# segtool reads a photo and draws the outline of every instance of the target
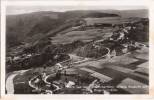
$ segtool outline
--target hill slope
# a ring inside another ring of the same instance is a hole
[[[7,45],[9,46],[13,46],[17,45],[21,42],[28,39],[28,42],[30,40],[34,40],[28,38],[35,38],[35,37],[39,38],[39,36],[42,37],[43,35],[48,33],[48,35],[52,36],[52,34],[55,34],[73,25],[79,18],[86,17],[100,17],[105,16],[103,17],[110,16],[119,16],[115,14],[101,13],[103,12],[89,11],[77,11],[59,12],[52,12],[46,11],[48,12],[36,12],[27,14],[15,15],[8,15],[6,18],[6,30]]]
[[[90,18],[109,17],[115,17],[119,16],[124,17],[145,17],[146,14],[147,16],[147,11],[145,10],[130,10],[126,11],[110,10],[84,10],[86,11],[80,10],[75,10],[77,11],[58,12],[47,11],[35,12],[26,14],[14,15],[7,15],[6,18],[6,31],[7,47],[11,47],[19,45],[22,42],[27,42],[25,43],[31,42],[35,42],[43,38],[44,37],[52,37],[60,33],[66,33],[64,32],[70,29],[70,27],[71,27],[77,23],[78,21],[79,20],[83,18]]]

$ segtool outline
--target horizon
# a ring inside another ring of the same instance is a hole
[[[15,15],[26,14],[38,12],[49,12],[47,11],[56,12],[60,12],[75,11],[97,11],[95,10],[102,11],[100,10],[104,11],[118,11],[133,10],[148,10],[148,9],[142,6],[126,6],[128,7],[124,6],[103,6],[105,7],[95,6],[92,7],[88,6],[77,7],[75,6],[58,6],[54,7],[46,6],[24,6],[26,7],[20,6],[8,6],[6,9],[6,15]],[[106,13],[108,12],[104,12]]]

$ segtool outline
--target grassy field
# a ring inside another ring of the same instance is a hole
[[[103,37],[101,38],[105,37],[103,38],[110,36],[111,34],[111,29],[102,29],[104,30],[98,29],[88,29],[90,30],[80,31],[74,31],[68,32],[62,35],[63,34],[56,35],[56,36],[51,39],[53,39],[52,42],[55,43],[68,43],[72,42],[76,40],[87,41],[89,40],[90,41],[98,37]]]

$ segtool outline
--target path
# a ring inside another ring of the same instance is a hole
[[[15,73],[13,74],[12,74],[7,78],[6,83],[6,88],[7,94],[14,94],[14,86],[13,79],[14,79],[16,75],[17,75],[19,74]]]
[[[29,70],[20,70],[22,71],[17,71],[13,72],[10,76],[9,75],[6,81],[6,88],[7,94],[14,94],[14,82],[13,81],[16,76],[20,74],[21,75],[25,72]]]

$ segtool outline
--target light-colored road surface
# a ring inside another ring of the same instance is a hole
[[[18,76],[18,73],[14,73],[12,74],[7,78],[6,82],[6,86],[7,94],[14,94],[14,86],[13,79],[14,79],[17,74]]]
[[[14,72],[7,78],[6,83],[6,88],[7,94],[14,94],[14,85],[13,81],[15,77],[16,76],[20,74],[21,75],[25,72],[29,70],[22,70],[20,71],[16,71]]]
[[[88,74],[94,77],[98,78],[102,81],[109,82],[113,81],[111,82],[116,86],[122,86],[120,85],[131,86],[131,87],[135,86],[137,87],[138,85],[143,86],[135,91],[131,89],[123,88],[120,89],[122,90],[129,93],[148,93],[148,71],[145,70],[148,70],[148,59],[144,56],[147,55],[148,55],[148,52],[146,47],[145,47],[140,50],[136,51],[133,53],[127,53],[121,56],[117,56],[110,58],[111,57],[104,59],[105,58],[101,59],[84,59],[80,60],[74,63],[72,63],[76,66],[72,68],[74,68],[80,72]],[[9,94],[13,94],[14,92],[14,88],[13,81],[14,77],[18,74],[20,74],[20,75],[26,71],[16,71],[9,76],[6,82],[6,87],[8,95]],[[48,83],[46,79],[53,75],[50,75],[47,75],[45,79],[45,82]],[[36,87],[30,81],[29,85],[34,88]],[[63,63],[65,62],[60,62]],[[144,51],[144,55],[143,54]],[[144,64],[145,62],[145,66]],[[142,67],[142,71],[141,69]],[[55,85],[54,83],[53,85]]]

